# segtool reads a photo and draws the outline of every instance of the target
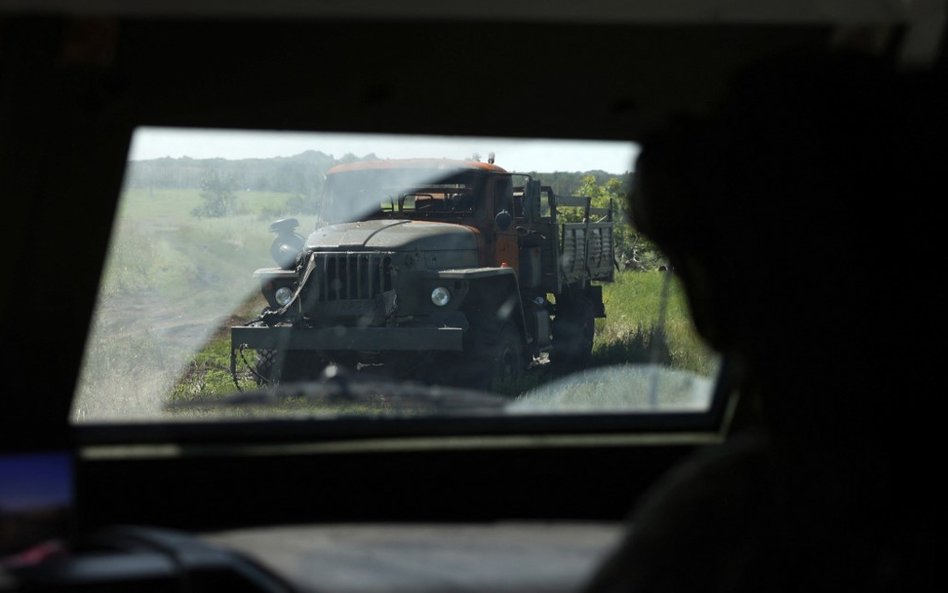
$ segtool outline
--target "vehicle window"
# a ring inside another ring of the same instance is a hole
[[[135,134],[73,408],[74,422],[146,420],[187,421],[294,414],[320,418],[433,414],[639,414],[706,411],[719,362],[695,335],[678,282],[661,254],[628,224],[625,198],[631,188],[636,145],[626,142],[543,140],[140,128]],[[507,221],[497,212],[514,207]],[[489,163],[477,155],[493,153]]]
[[[445,216],[457,216],[468,217],[473,214],[475,205],[483,200],[484,175],[474,171],[463,171],[418,167],[394,170],[392,162],[370,163],[332,169],[327,172],[324,192],[319,198],[325,212],[327,221],[344,222],[374,217],[400,215],[408,217]],[[380,203],[379,212],[373,212],[372,208],[376,202]]]

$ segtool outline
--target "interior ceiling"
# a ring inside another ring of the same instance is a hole
[[[232,80],[253,78],[276,89],[295,79],[315,93],[309,106],[271,96],[265,98],[279,107],[274,113],[252,113],[253,121],[227,108],[230,101],[215,100],[204,109],[199,100],[180,106],[181,94],[139,80],[150,92],[135,96],[135,112],[156,124],[431,133],[497,133],[526,136],[637,138],[673,114],[711,109],[733,73],[752,60],[789,49],[851,48],[894,57],[907,66],[925,65],[936,58],[944,25],[944,0],[640,0],[591,0],[581,3],[549,3],[532,0],[483,0],[477,3],[436,0],[389,1],[385,0],[90,0],[80,3],[63,0],[0,0],[0,11],[99,18],[106,15],[119,17],[118,59],[164,79],[172,89],[177,79],[205,96],[231,97],[254,92]],[[475,71],[487,67],[533,78],[535,86],[512,80],[506,94],[483,85],[467,97],[422,96],[413,91],[430,83],[432,73]],[[162,70],[168,62],[186,64],[201,54],[216,89],[204,89]],[[520,95],[539,93],[547,121],[528,121]],[[300,55],[313,55],[313,73],[300,77]],[[366,54],[393,47],[387,61],[369,61]],[[79,29],[95,47],[101,28]],[[331,120],[314,112],[317,107],[333,114]],[[327,56],[348,53],[348,60],[334,60]],[[575,83],[563,85],[567,70]],[[152,40],[151,47],[134,38]],[[197,31],[187,24],[201,22]],[[346,70],[354,61],[358,70]]]
[[[439,19],[489,19],[510,21],[547,22],[553,21],[570,22],[641,23],[645,22],[686,23],[785,23],[834,24],[903,23],[931,18],[933,12],[945,10],[943,0],[589,0],[582,2],[548,2],[544,0],[480,0],[476,2],[451,0],[266,0],[85,0],[0,0],[0,8],[19,11],[101,14],[184,16],[265,16]]]
[[[128,97],[136,118],[153,125],[170,125],[335,131],[636,139],[674,114],[699,112],[712,107],[735,71],[756,57],[789,49],[826,47],[834,33],[828,27],[674,27],[537,25],[492,25],[488,33],[478,24],[390,26],[384,22],[358,26],[311,24],[181,24],[174,29],[175,44],[164,44],[168,30],[143,21],[123,26],[118,59],[136,65],[128,70]]]

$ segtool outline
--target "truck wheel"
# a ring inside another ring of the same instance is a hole
[[[254,364],[255,368],[256,381],[258,385],[276,384],[282,382],[313,380],[318,378],[326,366],[326,362],[316,352],[308,351],[296,351],[258,350]]]
[[[256,350],[253,365],[253,373],[255,381],[258,386],[269,384],[273,376],[273,361],[276,351],[272,350]]]
[[[524,368],[524,358],[522,341],[519,333],[512,324],[505,324],[501,332],[492,354],[492,365],[494,378],[505,380],[515,380],[522,375]]]
[[[589,300],[583,299],[570,303],[566,303],[563,311],[558,310],[552,324],[552,334],[553,348],[550,355],[552,363],[568,368],[577,368],[585,366],[590,362],[595,332],[595,314],[593,305]]]
[[[512,323],[507,323],[478,331],[475,337],[473,358],[476,362],[474,386],[486,390],[494,389],[506,383],[514,382],[522,376],[525,365],[523,345],[520,333]]]

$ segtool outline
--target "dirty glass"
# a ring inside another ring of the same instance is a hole
[[[628,223],[626,198],[633,185],[636,144],[622,142],[142,128],[135,132],[73,407],[74,422],[145,421],[210,421],[221,418],[291,415],[324,419],[346,416],[572,414],[690,412],[706,410],[719,363],[694,332],[679,282],[659,252]],[[512,194],[516,219],[508,211]]]
[[[326,214],[326,221],[343,222],[375,217],[381,215],[389,216],[396,215],[423,217],[430,214],[435,216],[446,213],[458,216],[471,216],[483,193],[482,180],[479,176],[466,172],[458,173],[450,169],[412,167],[407,169],[394,169],[390,167],[378,169],[342,168],[327,175],[324,192],[321,198],[322,209]],[[375,203],[381,204],[378,211],[373,210]]]

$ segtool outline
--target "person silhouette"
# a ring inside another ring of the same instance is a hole
[[[713,113],[679,118],[645,140],[636,165],[637,188],[630,197],[633,224],[661,248],[680,277],[697,331],[734,367],[743,418],[725,444],[701,452],[676,467],[636,503],[626,536],[589,582],[586,593],[718,591],[852,591],[933,590],[935,478],[931,468],[917,470],[935,451],[930,425],[933,394],[937,393],[937,344],[944,328],[932,289],[945,256],[932,245],[939,229],[930,201],[944,165],[944,99],[933,72],[904,72],[885,59],[855,53],[777,55],[747,68],[737,76]]]

